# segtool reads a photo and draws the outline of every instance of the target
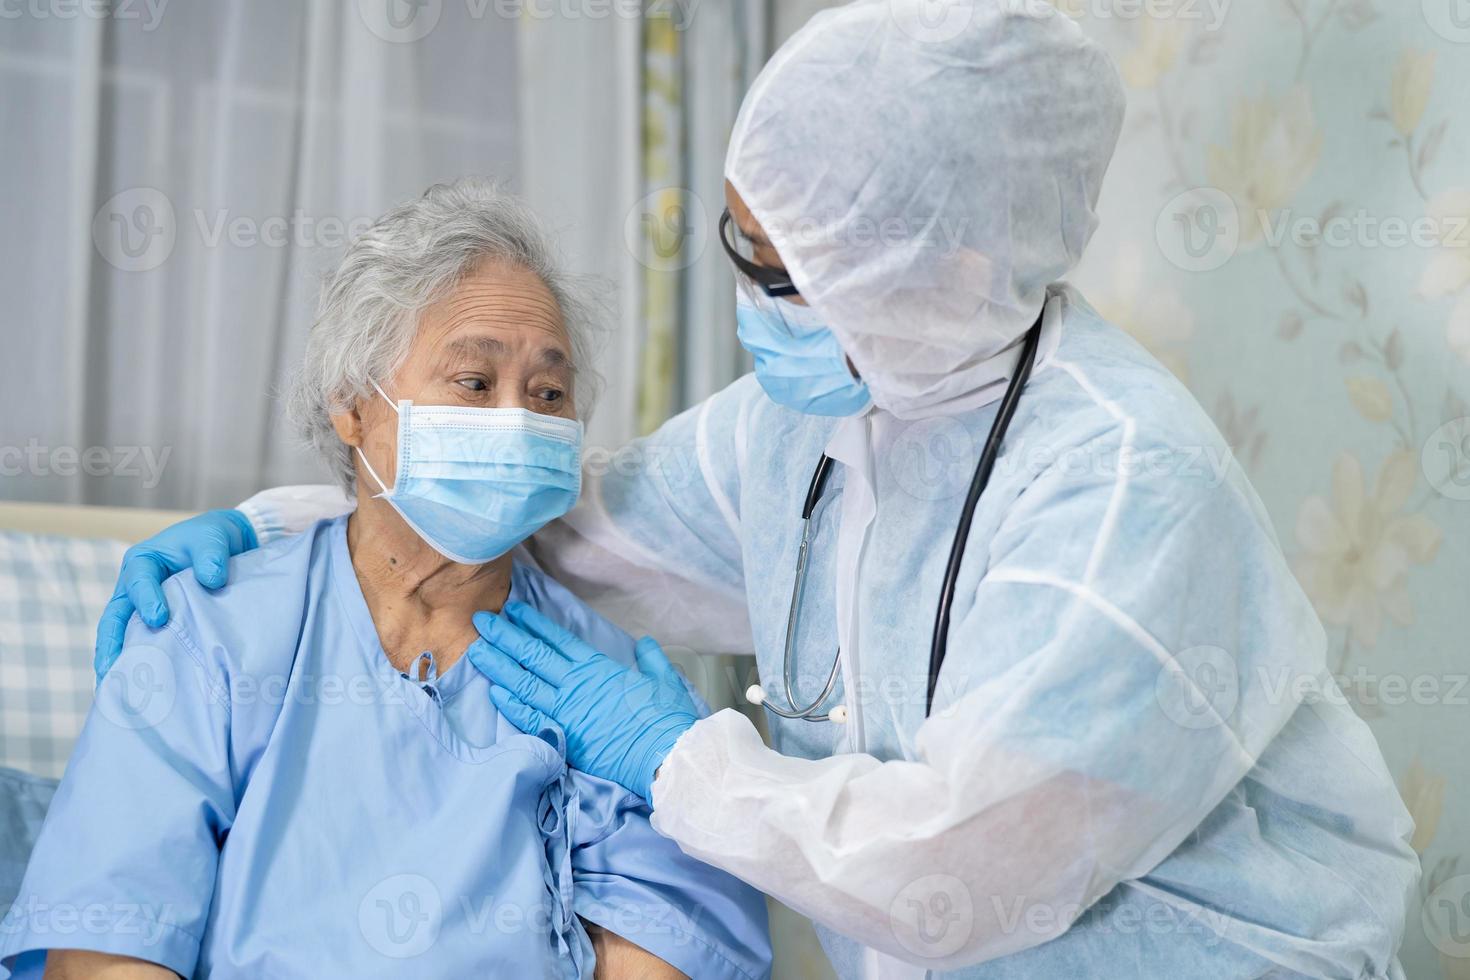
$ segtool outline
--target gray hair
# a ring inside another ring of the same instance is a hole
[[[287,415],[327,462],[338,482],[351,494],[356,481],[352,450],[337,436],[330,417],[347,409],[396,372],[409,350],[424,310],[449,294],[484,260],[501,260],[523,268],[539,277],[556,301],[570,339],[579,417],[588,418],[603,380],[594,368],[600,308],[590,288],[592,280],[566,272],[539,220],[523,203],[483,178],[466,178],[431,186],[421,197],[389,210],[350,244],[338,268],[325,279],[318,309],[287,404]]]

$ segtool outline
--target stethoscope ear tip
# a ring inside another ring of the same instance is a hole
[[[762,686],[758,684],[749,687],[745,693],[746,698],[748,702],[754,705],[763,705],[766,699],[766,695]]]
[[[848,720],[848,711],[846,705],[836,705],[828,711],[828,719],[832,722],[838,724],[845,724]]]

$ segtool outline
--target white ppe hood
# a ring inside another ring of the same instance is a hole
[[[829,324],[881,408],[905,419],[970,409],[998,397],[1017,357],[1010,351],[1039,316],[1049,288],[1075,268],[1097,224],[1095,203],[1120,130],[1126,100],[1111,60],[1069,19],[1041,0],[956,0],[938,7],[930,0],[862,0],[819,14],[780,48],[756,79],[738,114],[726,162],[726,175],[770,238],[802,296]]]

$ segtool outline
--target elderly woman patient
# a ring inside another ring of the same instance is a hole
[[[520,601],[632,663],[632,641],[510,550],[572,505],[580,490],[580,409],[590,397],[586,315],[526,210],[484,184],[462,180],[387,213],[353,245],[326,286],[290,410],[358,499],[356,512],[237,558],[227,586],[211,593],[186,572],[164,586],[173,617],[158,631],[133,618],[122,657],[103,683],[0,937],[0,962],[13,969],[45,965],[46,976],[445,977],[763,977],[770,970],[764,899],[737,880],[691,859],[650,828],[647,803],[618,786],[566,768],[559,731],[526,736],[496,714],[485,679],[463,655],[477,635],[471,614]]]

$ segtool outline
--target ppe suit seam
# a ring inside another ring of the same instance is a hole
[[[1011,569],[988,575],[985,581],[1046,586],[1072,593],[1075,602],[1082,602],[1090,605],[1120,628],[1165,668],[1178,667],[1178,662],[1160,642],[1130,615],[1104,598],[1094,590],[1083,584],[1069,581],[1047,573],[1022,569]],[[1231,733],[1231,740],[1250,769],[1256,762],[1226,722],[1215,710],[1208,698],[1203,698],[1214,715],[1219,727]],[[1185,674],[1186,679],[1198,690],[1193,678]]]
[[[1126,468],[1120,465],[1105,513],[1082,577],[1082,586],[1090,588],[1117,523],[1128,484]],[[1136,420],[1123,411],[1116,403],[1103,396],[1090,382],[1080,368],[1061,357],[1054,357],[1052,363],[1068,374],[1083,392],[1096,404],[1116,420],[1122,423],[1123,431],[1120,447],[1120,456],[1132,450],[1136,434]]]

